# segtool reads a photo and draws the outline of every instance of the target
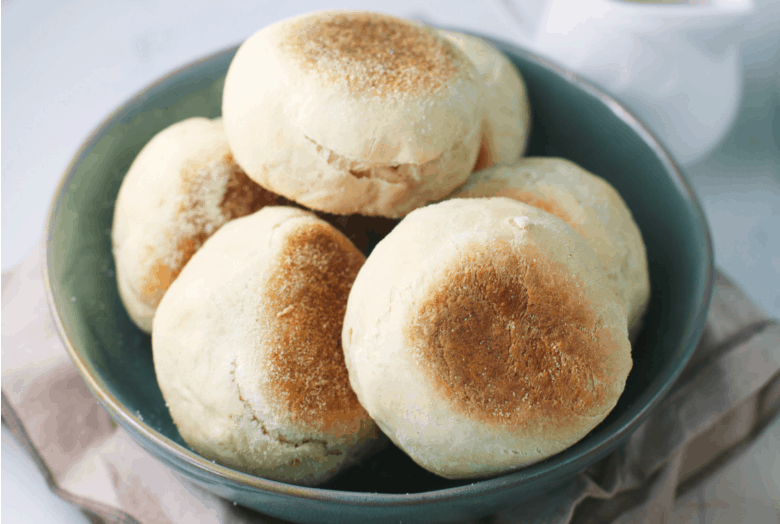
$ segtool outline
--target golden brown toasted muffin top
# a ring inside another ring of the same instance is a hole
[[[414,308],[410,318],[417,318],[406,334],[408,341],[420,354],[419,363],[442,395],[449,399],[452,407],[472,419],[519,429],[528,424],[535,425],[541,415],[561,426],[568,425],[573,417],[586,416],[592,408],[603,402],[609,380],[604,356],[618,350],[608,331],[597,324],[598,314],[583,294],[582,286],[563,265],[550,259],[536,247],[524,246],[522,256],[504,244],[497,244],[488,249],[475,245],[464,258],[443,271],[431,294]]]
[[[433,92],[458,73],[458,59],[448,44],[431,31],[412,23],[388,16],[369,12],[333,12],[321,17],[306,18],[299,22],[291,33],[287,44],[306,64],[341,81],[346,81],[354,92],[370,92],[379,96],[399,92]]]
[[[290,413],[292,420],[331,431],[353,421],[358,421],[366,415],[350,385],[341,344],[341,333],[348,296],[355,278],[366,258],[345,237],[328,224],[308,220],[286,235],[272,265],[264,299],[266,313],[271,319],[270,331],[272,352],[269,356],[269,366],[277,381],[274,389],[278,401]]]

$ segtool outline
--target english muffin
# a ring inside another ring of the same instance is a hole
[[[435,30],[412,22],[373,12],[321,11],[281,21],[260,30],[242,44],[229,67],[224,87],[223,114],[228,140],[239,165],[260,185],[312,209],[340,215],[357,214],[398,218],[418,207],[445,196],[464,181],[475,165],[482,134],[481,79],[471,61],[459,48]]]
[[[469,198],[504,196],[529,204],[549,212],[564,220],[586,239],[596,253],[603,269],[614,289],[628,309],[629,330],[632,341],[638,335],[650,296],[650,283],[645,246],[639,229],[622,197],[608,182],[567,160],[556,158],[524,158],[510,165],[494,167],[472,175],[454,197]]]
[[[625,309],[602,272],[597,256],[582,237],[562,220],[540,209],[506,198],[448,200],[412,212],[378,244],[359,273],[350,294],[343,329],[343,345],[350,381],[361,403],[387,436],[423,468],[450,479],[491,476],[539,461],[571,446],[602,421],[616,404],[632,365]]]
[[[151,331],[154,314],[163,295],[193,254],[197,251],[206,239],[228,221],[254,212],[266,205],[276,204],[278,197],[250,180],[235,162],[229,149],[221,119],[189,118],[166,128],[153,137],[138,154],[124,178],[116,200],[112,231],[112,241],[120,296],[131,319],[147,334]]]
[[[340,341],[344,312],[351,285],[365,258],[341,233],[309,212],[284,206],[271,206],[225,225],[195,254],[163,298],[155,316],[152,337],[153,358],[158,383],[179,433],[191,448],[209,460],[258,476],[300,485],[315,485],[326,481],[377,447],[382,437],[350,386]]]
[[[497,164],[508,164],[517,160],[524,154],[530,133],[531,119],[531,111],[524,82],[519,72],[505,55],[480,38],[452,31],[439,30],[440,34],[458,46],[473,62],[482,80],[484,87],[481,103],[485,111],[481,146],[474,170],[481,170]]]

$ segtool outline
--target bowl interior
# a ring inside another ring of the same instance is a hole
[[[689,187],[657,144],[621,107],[570,75],[512,47],[495,42],[523,71],[534,115],[528,156],[559,156],[575,162],[608,180],[623,196],[640,227],[647,246],[653,293],[644,329],[633,349],[634,364],[621,400],[607,419],[575,446],[543,462],[503,477],[516,485],[550,471],[576,472],[613,449],[668,387],[690,355],[701,330],[708,303],[712,272],[712,256],[706,224]],[[125,312],[117,290],[111,246],[111,230],[115,199],[124,175],[139,151],[156,133],[173,123],[192,116],[219,117],[224,77],[235,48],[187,66],[156,82],[107,119],[82,148],[64,179],[52,209],[47,240],[47,269],[52,304],[68,346],[90,385],[105,405],[108,399],[119,408],[111,411],[120,423],[150,433],[162,446],[186,448],[170,417],[155,379],[149,337],[137,329]],[[415,493],[435,491],[472,483],[444,480],[424,471],[393,446],[362,465],[354,468],[325,488],[330,490],[381,493]],[[477,484],[496,483],[498,478]]]

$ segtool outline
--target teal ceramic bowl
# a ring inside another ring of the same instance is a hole
[[[422,470],[393,446],[323,488],[304,488],[254,477],[210,462],[188,449],[176,430],[156,382],[149,337],[138,330],[127,316],[118,294],[111,248],[111,230],[114,204],[122,179],[137,153],[160,129],[191,116],[219,117],[223,80],[236,48],[209,56],[163,77],[123,105],[98,128],[79,151],[63,179],[49,217],[46,250],[46,278],[50,304],[64,342],[89,387],[117,423],[155,457],[193,483],[244,506],[295,522],[436,522],[478,517],[518,504],[546,490],[554,489],[616,448],[637,427],[664,395],[690,358],[704,325],[713,279],[711,243],[705,219],[687,181],[652,134],[617,102],[577,76],[510,44],[492,42],[514,61],[525,77],[534,115],[528,155],[564,157],[607,179],[623,196],[641,229],[647,248],[652,284],[652,297],[643,332],[633,349],[634,364],[622,397],[608,418],[573,447],[543,462],[497,478],[473,482],[444,480]]]

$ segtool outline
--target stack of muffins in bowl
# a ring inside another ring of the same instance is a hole
[[[450,480],[492,477],[542,460],[573,445],[604,420],[619,399],[632,366],[631,344],[639,332],[651,291],[644,242],[628,208],[611,184],[564,159],[523,156],[529,138],[531,111],[521,75],[507,58],[481,39],[375,13],[331,11],[298,16],[263,28],[240,47],[226,75],[221,119],[189,118],[160,131],[139,153],[124,179],[116,201],[112,234],[118,288],[127,312],[140,329],[151,334],[155,375],[175,425],[190,448],[208,460],[263,478],[306,486],[321,485],[391,443],[428,471]]]

